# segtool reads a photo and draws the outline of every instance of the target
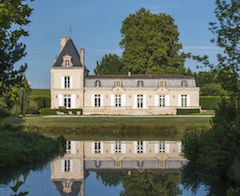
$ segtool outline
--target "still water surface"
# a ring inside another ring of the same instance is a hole
[[[181,152],[181,141],[67,141],[64,157],[58,157],[50,161],[42,168],[38,170],[34,169],[29,171],[26,168],[24,172],[14,171],[0,171],[0,196],[29,192],[25,195],[33,196],[56,195],[80,196],[105,195],[103,196],[126,195],[130,196],[137,195],[162,195],[166,196],[173,195],[194,195],[198,196],[213,195],[226,195],[226,187],[219,182],[215,182],[209,177],[205,178],[197,176],[188,166],[188,162],[183,156]],[[16,193],[10,188],[15,186]],[[17,188],[22,183],[23,184]]]

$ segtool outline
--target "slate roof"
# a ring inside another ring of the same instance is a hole
[[[134,75],[128,76],[127,74],[125,75],[89,75],[85,78],[88,79],[114,79],[112,78],[117,79],[122,79],[120,78],[125,79],[195,79],[191,76],[181,75],[140,75],[136,74],[138,75]]]
[[[81,62],[80,61],[80,56],[72,40],[70,39],[69,39],[62,50],[55,63],[53,66],[54,67],[61,67],[63,62],[63,56],[68,55],[70,55],[72,58],[73,67],[77,67],[82,66]]]

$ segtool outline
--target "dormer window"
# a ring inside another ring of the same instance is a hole
[[[184,79],[181,83],[181,87],[187,87],[187,83]]]
[[[120,81],[119,79],[115,81],[115,86],[122,86],[121,79]]]
[[[138,81],[137,83],[137,87],[144,87],[144,85],[143,81]]]
[[[98,79],[96,82],[95,80],[95,87],[101,87],[101,83]]]
[[[159,79],[159,87],[167,86],[164,84],[166,83],[165,80],[161,79],[160,81]]]
[[[65,60],[65,66],[68,67],[69,67],[69,60]]]

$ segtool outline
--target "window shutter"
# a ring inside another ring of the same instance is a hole
[[[94,101],[94,95],[92,93],[91,98],[91,106],[95,106]]]
[[[181,106],[181,95],[178,95],[178,106]]]
[[[76,142],[75,141],[71,141],[71,153],[74,154],[76,153]]]
[[[115,141],[112,141],[111,144],[111,154],[114,154],[115,148]]]
[[[159,106],[159,95],[155,95],[155,105],[153,106]]]
[[[71,109],[75,109],[76,108],[75,103],[75,94],[72,94],[71,97]]]
[[[122,106],[126,106],[126,94],[123,94],[121,97],[122,101],[121,99]]]
[[[143,153],[146,153],[146,141],[143,141]]]
[[[100,106],[104,106],[103,103],[103,94],[101,94],[100,97]]]
[[[103,146],[104,148],[104,143],[102,141],[100,144],[101,149],[100,150],[101,153],[105,152],[104,151]]]
[[[112,94],[111,95],[111,106],[115,106],[115,101],[114,96],[116,95]]]
[[[158,153],[159,146],[159,142],[157,141],[156,140],[155,147],[155,153]]]
[[[70,160],[70,172],[73,172],[73,160]]]
[[[165,95],[165,106],[170,106],[169,102],[170,102],[169,98],[171,97],[169,95]]]
[[[58,95],[59,101],[59,106],[63,106],[64,104],[63,95],[61,94]]]
[[[70,89],[74,88],[73,87],[73,78],[74,77],[70,76]]]
[[[133,142],[134,146],[134,152],[136,155],[137,151],[137,141],[135,141]]]
[[[178,153],[181,153],[182,151],[182,143],[180,142],[178,142]]]
[[[134,108],[137,108],[137,95],[134,95],[134,101],[133,99],[134,103]]]
[[[146,108],[146,95],[143,95],[143,108]]]
[[[165,151],[166,153],[170,153],[170,144],[167,144],[167,141],[165,141]]]
[[[191,106],[190,103],[190,95],[187,95],[187,106]]]
[[[63,158],[61,161],[61,171],[64,172],[65,164],[65,160]]]
[[[124,154],[126,154],[126,144],[121,144],[122,152]],[[123,142],[122,141],[122,143],[123,143]]]
[[[62,76],[61,79],[61,88],[64,89],[64,76]]]
[[[92,154],[94,154],[95,144],[95,142],[92,142],[91,146],[91,150]]]

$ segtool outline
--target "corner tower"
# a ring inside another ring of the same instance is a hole
[[[89,70],[85,67],[84,58],[84,49],[80,49],[80,56],[72,40],[68,37],[60,37],[60,55],[54,59],[55,61],[54,65],[50,68],[51,70],[51,109],[58,108],[64,108],[69,109],[82,108],[84,104],[84,100],[83,91],[85,83],[85,78],[88,74]]]

